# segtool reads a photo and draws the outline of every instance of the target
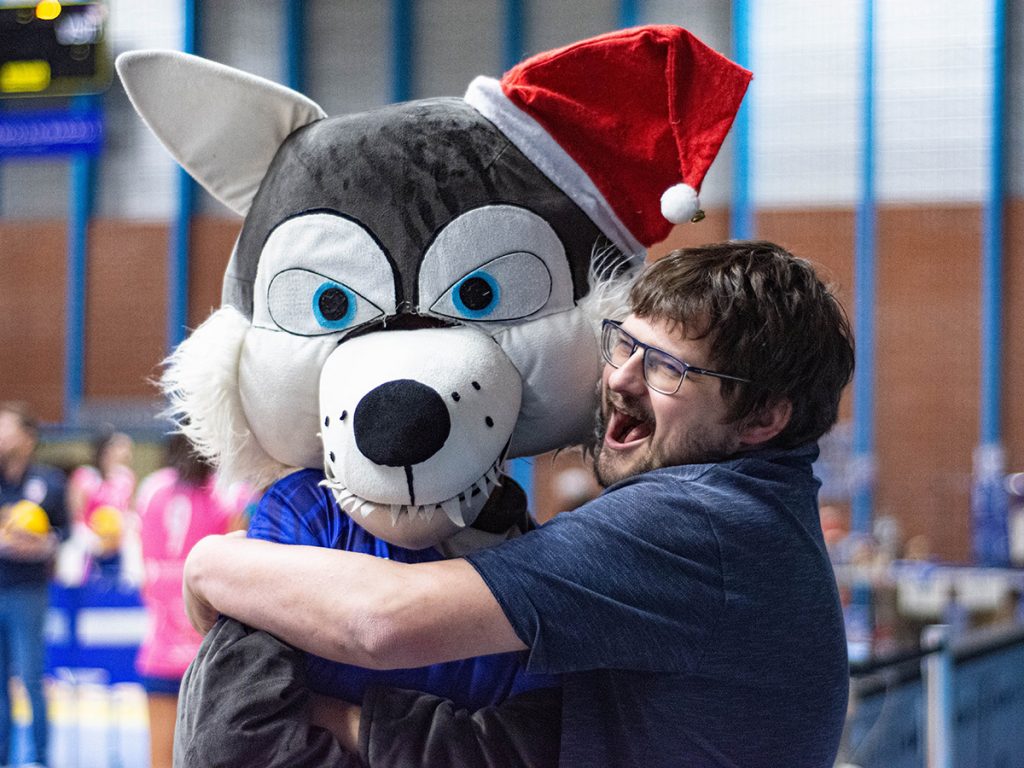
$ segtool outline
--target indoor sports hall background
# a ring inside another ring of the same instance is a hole
[[[1024,766],[1024,716],[1024,474],[1024,367],[1024,0],[423,0],[115,0],[87,3],[0,1],[0,400],[29,400],[45,418],[45,457],[69,467],[82,459],[88,438],[110,423],[137,438],[140,475],[156,460],[144,449],[164,432],[152,380],[164,355],[219,304],[220,279],[240,221],[182,174],[137,118],[112,72],[112,58],[125,50],[158,47],[189,51],[283,83],[310,96],[333,115],[423,96],[460,95],[476,74],[497,76],[524,56],[618,27],[647,23],[680,24],[755,73],[743,111],[701,191],[707,219],[680,227],[651,257],[677,246],[734,237],[771,239],[818,264],[835,284],[853,322],[858,346],[857,375],[843,402],[842,423],[822,446],[822,502],[847,605],[855,692],[843,760],[861,766]],[[97,65],[77,79],[44,83],[25,67],[17,31],[41,10],[64,28],[65,54]],[[516,465],[542,519],[593,489],[565,456]],[[126,752],[65,747],[67,765],[137,764],[146,754],[129,746],[145,736],[145,724],[129,705],[122,715],[100,718],[96,727],[128,733]],[[89,694],[96,679],[111,714],[131,700],[131,688],[110,688],[119,675],[90,679],[87,656],[54,672],[54,700]],[[129,646],[137,629],[129,598],[118,615],[125,632],[94,644]],[[945,641],[923,642],[920,633],[933,623],[949,627]]]

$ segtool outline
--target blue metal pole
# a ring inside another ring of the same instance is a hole
[[[984,215],[983,235],[982,318],[981,358],[982,365],[981,440],[982,444],[998,444],[1001,440],[1001,414],[1000,403],[1001,388],[1002,252],[1003,248],[1004,164],[1005,15],[1005,0],[994,0],[991,112],[991,134],[989,152],[989,186]]]
[[[506,72],[525,57],[525,38],[524,34],[526,17],[525,0],[505,0],[504,7],[504,28],[502,62],[502,69]]]
[[[1005,566],[1009,564],[1009,548],[1007,515],[1008,501],[1002,480],[1005,469],[1005,455],[1001,438],[1002,268],[1004,229],[1003,213],[1005,191],[1004,169],[1006,6],[1005,0],[993,0],[992,88],[990,98],[989,186],[983,212],[981,297],[981,357],[980,426],[979,443],[974,452],[972,497],[973,545],[975,559],[980,565]]]
[[[857,362],[853,383],[853,482],[851,512],[851,530],[858,534],[870,533],[874,498],[875,469],[874,436],[875,316],[876,248],[874,98],[874,0],[865,0],[864,19],[864,46],[863,61],[861,194],[856,217],[854,281]]]
[[[284,36],[285,46],[284,65],[285,83],[288,87],[300,92],[304,91],[305,79],[305,62],[304,55],[305,49],[306,5],[305,0],[284,0]]]
[[[627,28],[636,26],[640,23],[640,19],[642,15],[642,0],[620,0],[619,5],[619,14],[618,24],[620,28]]]
[[[87,286],[87,273],[88,225],[93,210],[95,179],[95,161],[88,153],[78,152],[71,159],[68,233],[67,280],[67,292],[63,419],[65,424],[77,424],[84,395],[85,321]],[[98,100],[93,96],[77,96],[72,101],[71,110],[78,112],[99,109]]]
[[[183,169],[179,169],[177,176],[177,207],[170,234],[168,269],[168,286],[167,343],[168,349],[173,349],[185,338],[186,332],[188,301],[188,276],[190,241],[190,227],[195,195],[194,181]],[[198,49],[198,0],[183,0],[183,52],[196,53]]]
[[[751,179],[751,92],[749,90],[737,114],[732,130],[734,138],[733,143],[732,205],[730,211],[730,236],[735,239],[749,240],[753,237],[754,225],[750,191]],[[750,4],[747,0],[733,0],[733,50],[736,62],[747,69],[751,69],[750,33],[751,29]]]
[[[413,0],[392,0],[392,101],[397,102],[405,101],[412,98],[414,73],[414,38],[415,12]]]

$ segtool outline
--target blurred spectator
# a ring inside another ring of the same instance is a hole
[[[13,670],[22,678],[32,710],[32,740],[36,764],[45,765],[48,758],[48,729],[43,684],[44,660],[44,622],[49,600],[49,580],[58,542],[67,529],[64,476],[59,470],[31,461],[38,442],[38,421],[29,407],[23,403],[3,402],[0,406],[0,764],[12,763],[12,717],[8,681]]]
[[[596,482],[592,471],[581,466],[569,466],[558,471],[553,480],[553,508],[555,514],[574,509],[597,497],[601,492],[601,488]]]
[[[924,534],[918,534],[908,539],[905,549],[904,556],[907,560],[920,561],[926,562],[936,560],[930,538]]]
[[[68,483],[68,507],[74,522],[75,535],[90,558],[85,576],[89,578],[116,580],[120,577],[122,565],[122,548],[126,534],[133,526],[132,498],[135,490],[136,478],[131,466],[135,442],[123,432],[109,431],[97,438],[93,446],[93,464],[80,467],[71,474]]]
[[[846,516],[842,509],[833,505],[821,505],[820,510],[820,520],[825,543],[828,550],[835,561],[837,550],[849,534],[849,527],[846,520]]]
[[[151,768],[171,767],[174,726],[178,691],[182,676],[198,650],[202,638],[192,628],[186,617],[182,595],[182,581],[185,558],[195,543],[206,535],[223,533],[240,528],[250,496],[233,489],[224,495],[215,489],[210,466],[193,453],[186,439],[180,435],[172,435],[168,448],[168,466],[153,473],[141,482],[137,498],[145,573],[141,596],[151,618],[148,632],[135,663],[147,691],[150,725]]]

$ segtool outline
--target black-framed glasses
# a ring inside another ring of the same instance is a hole
[[[747,383],[752,380],[693,366],[656,347],[643,343],[624,330],[618,321],[604,319],[602,323],[601,348],[603,358],[611,366],[619,368],[629,360],[638,348],[643,349],[643,373],[646,384],[652,389],[662,394],[671,395],[676,393],[688,373],[705,375]]]

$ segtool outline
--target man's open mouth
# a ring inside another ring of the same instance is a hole
[[[615,446],[626,446],[643,440],[649,437],[654,431],[653,419],[648,418],[636,412],[627,412],[612,405],[609,411],[605,436],[605,443]]]

